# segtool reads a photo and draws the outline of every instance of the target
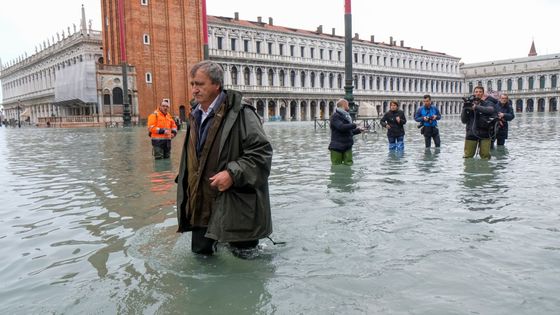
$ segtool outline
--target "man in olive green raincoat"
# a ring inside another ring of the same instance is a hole
[[[260,239],[269,236],[272,232],[272,226],[268,185],[268,177],[270,173],[272,157],[272,147],[264,132],[260,118],[253,107],[242,103],[242,94],[232,90],[223,90],[223,71],[219,64],[209,61],[204,61],[195,65],[190,71],[193,96],[197,102],[191,113],[181,159],[178,177],[177,202],[178,232],[192,231],[192,251],[199,254],[210,255],[214,253],[216,242],[226,242],[235,250],[243,250],[256,247]]]

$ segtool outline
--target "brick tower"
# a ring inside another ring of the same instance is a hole
[[[136,69],[136,87],[138,91],[138,113],[140,121],[145,121],[147,117],[160,103],[163,98],[169,98],[171,105],[171,113],[176,116],[190,107],[191,90],[188,73],[189,68],[203,58],[202,19],[202,13],[201,0],[101,0],[104,62],[108,64],[121,64],[125,55],[128,64]],[[120,15],[124,16],[124,30],[122,38],[120,31]],[[121,46],[121,37],[124,42],[124,51]]]

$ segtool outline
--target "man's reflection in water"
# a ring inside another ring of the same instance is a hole
[[[497,199],[501,197],[501,193],[500,185],[496,185],[496,171],[497,165],[494,163],[486,160],[470,159],[464,159],[463,183],[464,189],[462,193],[461,202],[463,204],[471,211],[484,211],[494,209]]]
[[[343,165],[331,165],[331,171],[329,177],[329,182],[327,185],[328,188],[333,188],[337,191],[342,192],[354,192],[355,188],[354,172],[351,167]]]
[[[434,172],[434,168],[439,157],[440,149],[439,147],[435,148],[425,148],[422,160],[418,165],[419,171],[426,174],[432,173]]]
[[[167,192],[171,190],[175,184],[174,180],[176,175],[172,171],[172,164],[171,159],[161,159],[157,160],[154,160],[153,168],[154,170],[150,175],[150,181],[152,185],[151,191],[157,193],[162,193]]]

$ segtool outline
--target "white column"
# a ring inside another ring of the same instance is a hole
[[[269,121],[268,108],[268,102],[265,100],[263,103],[263,117],[264,121]]]
[[[296,121],[301,121],[301,100],[297,100],[296,103]]]

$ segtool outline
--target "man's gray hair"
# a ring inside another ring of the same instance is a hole
[[[223,83],[224,73],[222,68],[219,64],[212,61],[205,60],[194,65],[191,69],[190,74],[193,78],[199,70],[203,72],[208,75],[212,83],[220,86],[220,88],[223,88]]]
[[[349,102],[345,99],[339,99],[336,104],[337,107],[341,107],[344,103],[348,103]]]

